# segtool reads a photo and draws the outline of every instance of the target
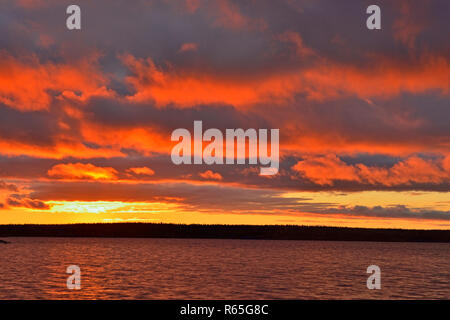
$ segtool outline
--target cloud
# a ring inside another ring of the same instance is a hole
[[[30,199],[50,200],[62,197],[88,198],[92,201],[112,198],[178,201],[191,210],[271,214],[332,213],[334,204],[308,204],[283,198],[280,191],[307,191],[418,190],[445,192],[450,191],[449,170],[449,51],[447,34],[449,2],[430,0],[416,4],[406,0],[400,4],[382,0],[382,32],[369,32],[364,25],[365,2],[349,0],[342,4],[332,0],[300,1],[215,1],[191,0],[176,2],[162,0],[140,1],[131,7],[126,0],[117,0],[113,7],[102,1],[80,0],[79,5],[97,20],[81,38],[66,30],[60,16],[67,4],[58,1],[21,0],[1,2],[0,37],[0,175],[5,181],[0,187],[5,193],[32,188],[45,197],[25,196]],[[174,166],[170,159],[170,132],[177,128],[191,129],[194,120],[202,120],[205,128],[280,128],[280,173],[269,180],[259,177],[252,166]],[[379,212],[375,205],[365,209],[353,204],[340,210],[350,216],[361,210],[367,215]],[[407,207],[411,216],[421,210]],[[223,194],[225,201],[217,201],[216,193]],[[53,186],[37,187],[43,180]],[[203,194],[211,195],[211,199],[202,199]],[[408,202],[399,195],[399,203]]]
[[[292,31],[287,31],[279,35],[278,34],[278,39],[283,42],[288,42],[294,44],[297,55],[301,58],[305,58],[309,56],[315,55],[315,52],[310,48],[306,46],[305,45],[303,40],[300,34],[296,32]]]
[[[221,180],[224,178],[218,173],[214,172],[210,170],[207,170],[207,171],[200,173],[199,172],[199,176],[203,178],[203,179],[212,180]]]
[[[151,176],[155,174],[154,170],[151,169],[147,167],[137,167],[133,168],[129,168],[127,171],[131,173],[133,173],[137,175],[142,175]]]
[[[312,157],[298,162],[292,169],[300,173],[308,179],[318,184],[322,185],[333,184],[333,180],[340,180],[359,181],[359,177],[356,172],[355,168],[346,164],[334,155],[328,155],[323,157]]]
[[[117,179],[118,172],[113,168],[109,167],[98,167],[91,164],[75,163],[70,163],[66,164],[62,164],[54,165],[48,172],[48,176],[59,179],[77,179],[100,180],[112,180]]]
[[[220,26],[233,29],[241,29],[249,25],[249,19],[243,15],[240,11],[239,7],[228,0],[217,0],[217,7],[214,13],[216,14],[216,20],[213,24]]]
[[[45,1],[43,0],[19,0],[17,1],[18,5],[19,5],[25,8],[30,8],[39,7],[45,4]]]
[[[393,28],[394,34],[394,38],[401,42],[410,49],[414,49],[417,36],[429,25],[429,17],[426,13],[428,10],[426,3],[429,1],[423,1],[418,3],[408,0],[399,3],[399,17],[394,21]]]
[[[340,159],[335,155],[327,155],[323,156],[318,156],[306,157],[291,168],[306,178],[320,185],[333,185],[335,181],[339,180],[387,186],[404,185],[408,185],[416,183],[426,183],[437,184],[450,182],[450,156],[437,161],[427,160],[414,156],[399,162],[389,168],[367,166],[363,164],[349,165]]]
[[[377,206],[371,207],[357,205],[355,206],[342,206],[335,208],[326,210],[330,213],[335,213],[348,215],[353,216],[363,216],[367,217],[388,218],[402,218],[413,219],[450,220],[450,211],[444,211],[424,209],[412,209],[407,207],[403,205],[392,206],[388,207]]]
[[[99,95],[103,94],[107,95],[107,91],[105,88],[107,81],[105,77],[95,69],[95,62],[98,56],[86,57],[79,61],[75,61],[69,64],[45,62],[41,63],[36,55],[32,55],[26,56],[20,59],[13,56],[4,50],[0,51],[0,102],[12,108],[16,108],[23,111],[47,110],[49,107],[54,97],[51,92],[56,94],[80,99],[84,99],[94,94]]]
[[[151,58],[139,59],[127,54],[123,59],[126,66],[132,71],[133,75],[128,77],[127,80],[137,92],[129,98],[133,101],[153,101],[161,107],[172,104],[182,107],[190,107],[201,104],[230,104],[238,107],[252,104],[266,100],[270,101],[278,99],[285,99],[291,97],[293,84],[298,83],[295,75],[278,78],[277,75],[268,76],[258,79],[244,79],[221,77],[220,75],[204,72],[189,72],[173,69],[165,70],[155,64]]]
[[[0,190],[5,190],[9,191],[16,192],[18,191],[18,187],[16,185],[12,184],[5,183],[4,181],[0,181]]]
[[[200,5],[200,0],[185,0],[185,5],[188,11],[188,12],[193,13],[197,10]]]
[[[407,65],[379,56],[373,63],[363,67],[329,61],[319,57],[308,67],[292,67],[290,71],[278,70],[268,71],[262,74],[232,75],[221,75],[214,72],[195,70],[185,70],[159,66],[150,58],[140,59],[128,54],[121,59],[133,74],[125,79],[137,91],[129,98],[133,101],[153,101],[160,106],[174,104],[180,107],[189,107],[200,104],[230,104],[240,108],[252,106],[259,103],[269,103],[285,105],[293,102],[296,95],[304,94],[308,100],[325,101],[354,96],[364,99],[378,97],[385,99],[405,92],[420,93],[436,90],[445,95],[449,93],[450,83],[448,77],[450,70],[450,64],[444,56],[424,56],[414,65]],[[281,39],[295,42],[297,54],[304,56],[313,55],[312,50],[302,44],[300,36],[289,33],[282,35]]]
[[[414,65],[403,65],[396,61],[392,61],[386,58],[380,57],[372,65],[365,68],[358,68],[351,65],[335,64],[328,65],[324,64],[314,69],[304,71],[304,77],[308,86],[307,91],[312,99],[324,100],[339,97],[343,95],[355,95],[361,98],[381,97],[386,98],[396,96],[402,92],[423,93],[434,89],[439,91],[446,96],[449,93],[450,81],[447,76],[450,71],[450,64],[447,58],[443,56],[425,56],[420,59],[420,62]]]
[[[286,197],[284,192],[275,190],[240,187],[231,185],[227,186],[216,183],[207,184],[171,182],[159,183],[146,183],[126,184],[91,182],[57,182],[34,184],[35,191],[29,195],[42,201],[120,201],[131,204],[135,202],[159,202],[176,204],[180,212],[193,212],[247,214],[291,216],[303,216],[307,214],[313,214],[318,216],[361,217],[369,217],[426,220],[450,220],[450,212],[445,210],[422,208],[414,208],[404,205],[383,206],[341,205],[331,202],[319,202],[312,199],[299,196],[293,197]]]
[[[21,207],[33,209],[46,210],[50,209],[50,206],[41,201],[35,199],[25,198],[17,198],[11,197],[7,199],[7,205],[11,207]]]
[[[178,52],[180,52],[197,51],[198,49],[198,47],[196,43],[189,42],[191,43],[183,43]]]

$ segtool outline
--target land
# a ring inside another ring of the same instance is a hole
[[[102,224],[77,224],[55,225],[0,225],[0,238],[11,237],[113,237],[136,238],[192,238],[215,239],[255,239],[278,240],[305,240],[338,241],[369,241],[392,242],[450,242],[450,230],[421,230],[387,229],[348,228],[334,227],[308,226],[276,225],[257,226],[247,225],[193,225],[171,224],[141,223],[112,223]]]

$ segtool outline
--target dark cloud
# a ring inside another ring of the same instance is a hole
[[[116,1],[112,4],[108,2],[81,0],[77,3],[82,8],[83,22],[82,34],[68,31],[64,24],[65,10],[71,1],[52,1],[32,7],[20,8],[10,3],[1,4],[2,20],[7,32],[3,32],[0,40],[9,51],[31,50],[49,59],[57,59],[56,52],[64,51],[66,57],[71,58],[85,54],[98,47],[105,55],[104,66],[111,72],[118,75],[124,71],[111,61],[115,59],[117,54],[126,51],[137,57],[152,57],[158,64],[167,62],[176,67],[191,69],[207,65],[216,72],[245,74],[263,69],[272,68],[288,70],[295,64],[301,65],[305,62],[294,60],[295,50],[288,52],[286,44],[275,41],[276,35],[289,31],[296,32],[302,36],[306,45],[327,58],[340,62],[363,65],[375,63],[378,55],[389,56],[398,61],[412,61],[414,57],[406,46],[395,37],[396,21],[405,19],[404,28],[410,27],[409,23],[418,23],[417,46],[427,52],[448,52],[449,48],[445,34],[441,32],[447,25],[448,1],[436,0],[420,4],[405,0],[403,6],[409,6],[411,10],[404,10],[400,3],[384,0],[377,3],[382,9],[382,31],[371,32],[365,27],[366,9],[372,2],[354,0],[343,3],[331,0],[309,1],[300,0],[278,1],[202,1],[195,11],[188,10],[184,2],[150,1],[141,1],[131,4],[125,0]],[[198,52],[194,55],[179,54],[180,47],[187,42],[198,44]],[[53,44],[48,48],[42,48],[41,35],[50,36]]]
[[[81,201],[92,201],[100,199],[110,201],[141,202],[159,201],[176,203],[185,210],[196,210],[210,212],[218,212],[247,214],[296,215],[304,213],[311,213],[323,215],[342,214],[350,216],[417,219],[450,220],[450,211],[445,211],[422,209],[414,209],[401,205],[384,207],[380,206],[369,207],[365,206],[340,206],[333,203],[326,203],[314,202],[307,198],[293,197],[289,198],[283,197],[282,192],[273,190],[255,189],[213,184],[203,185],[187,183],[145,184],[123,184],[68,182],[60,183],[41,183],[34,186],[35,190],[30,196],[44,201],[48,200]]]
[[[141,127],[147,127],[156,128],[166,134],[170,141],[170,135],[173,130],[179,128],[193,128],[194,120],[202,120],[205,128],[217,128],[221,129],[232,128],[266,128],[270,126],[269,120],[264,115],[252,110],[246,111],[241,111],[229,105],[196,105],[191,108],[180,109],[173,106],[169,106],[162,108],[156,106],[149,103],[131,103],[123,100],[119,101],[114,99],[96,98],[92,98],[85,107],[86,113],[86,119],[95,123],[107,126],[120,128]]]
[[[327,208],[325,213],[336,213],[345,214],[353,216],[363,216],[383,218],[397,218],[420,219],[445,220],[450,220],[450,211],[429,210],[425,209],[417,209],[413,210],[403,205],[392,206],[388,207],[377,206],[371,207],[356,205],[358,206],[350,207]]]
[[[21,207],[40,210],[47,210],[51,208],[48,205],[43,202],[39,200],[27,198],[15,198],[11,197],[7,199],[6,204],[11,207]]]
[[[0,190],[5,190],[9,191],[16,192],[18,191],[18,187],[17,186],[13,184],[5,183],[5,182],[0,180]]]
[[[400,180],[396,183],[388,184],[380,183],[384,180],[377,179],[378,183],[371,183],[366,180],[352,180],[348,181],[337,179],[328,184],[320,184],[300,174],[292,168],[300,161],[307,159],[301,156],[287,156],[282,158],[280,164],[280,173],[270,178],[259,176],[259,165],[174,165],[171,161],[169,154],[154,153],[152,156],[132,155],[125,157],[78,159],[69,157],[63,160],[45,159],[38,159],[30,157],[0,157],[0,176],[9,179],[55,179],[48,175],[48,171],[56,165],[61,164],[76,163],[91,164],[97,167],[114,168],[117,172],[117,180],[136,180],[136,182],[158,182],[162,184],[172,180],[187,181],[204,181],[200,174],[208,170],[220,174],[222,178],[221,183],[228,184],[235,184],[255,188],[297,191],[347,191],[352,192],[373,190],[374,191],[429,191],[446,192],[450,191],[450,182],[432,180],[437,178],[430,175],[428,182]],[[362,164],[372,170],[389,170],[397,164],[405,162],[407,158],[379,155],[362,154],[358,155],[341,157],[342,165],[354,168]],[[142,176],[129,174],[129,168],[147,167],[153,170],[155,174]],[[438,156],[424,154],[419,157],[428,163],[439,165],[442,158]],[[414,167],[410,167],[409,171],[414,179]],[[417,175],[422,175],[421,168],[416,168]],[[101,194],[94,193],[94,197],[101,197]],[[330,175],[329,179],[334,179]]]
[[[29,144],[38,146],[51,145],[55,145],[55,137],[58,131],[58,119],[53,115],[46,112],[37,111],[24,113],[17,110],[12,109],[0,104],[0,136],[2,140],[18,141]]]

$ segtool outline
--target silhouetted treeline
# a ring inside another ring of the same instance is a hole
[[[152,238],[211,238],[234,239],[263,239],[286,240],[321,240],[344,241],[381,241],[404,242],[450,242],[450,230],[417,230],[352,228],[280,225],[255,226],[247,225],[192,225],[170,224],[138,223],[112,223],[110,224],[79,224],[57,225],[0,225],[0,237],[18,236],[35,237],[122,237],[141,238],[145,237]]]

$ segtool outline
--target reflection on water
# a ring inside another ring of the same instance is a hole
[[[376,299],[424,298],[450,299],[450,244],[436,243],[321,242],[317,241],[232,240],[188,239],[126,239],[82,238],[8,238],[13,243],[0,246],[0,299],[286,299]],[[70,265],[80,265],[82,276],[82,290],[72,291],[66,288],[66,268]],[[380,266],[382,273],[382,290],[368,290],[366,286],[366,268],[373,264]]]

